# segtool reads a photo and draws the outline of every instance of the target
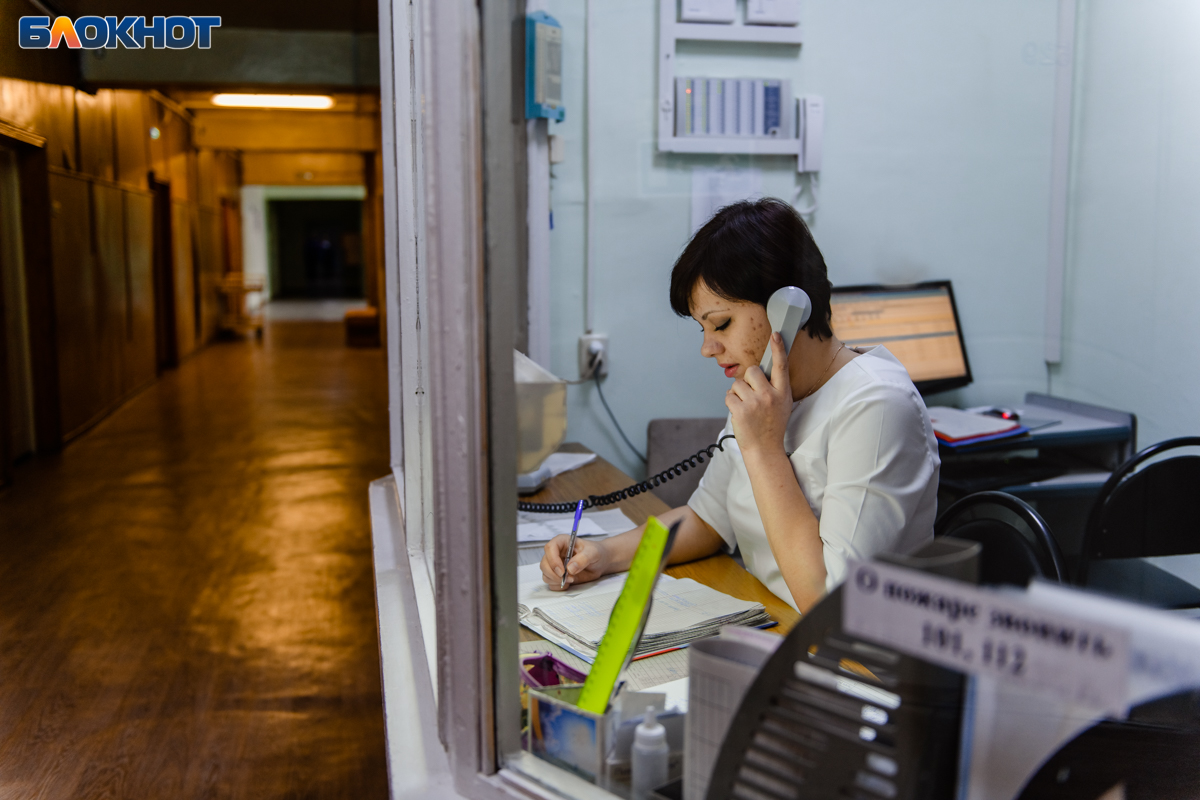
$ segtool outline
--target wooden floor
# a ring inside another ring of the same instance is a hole
[[[347,350],[338,323],[272,324],[264,342],[216,343],[187,361],[58,455],[17,467],[15,485],[0,494],[0,798],[385,798],[385,756],[366,484],[388,472],[385,366],[382,350]]]

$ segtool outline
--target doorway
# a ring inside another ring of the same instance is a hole
[[[178,365],[178,354],[175,312],[175,277],[171,221],[171,203],[170,184],[157,181],[151,172],[148,183],[153,194],[153,265],[156,359],[158,374]]]
[[[268,202],[268,216],[271,239],[272,297],[282,299],[360,299],[364,297],[364,276],[361,241],[362,221],[362,202],[358,200],[273,200]]]
[[[18,156],[14,151],[0,146],[0,324],[4,325],[0,333],[0,371],[0,384],[4,387],[0,401],[0,451],[4,461],[1,475],[16,461],[32,454],[36,447],[34,395],[24,268]]]

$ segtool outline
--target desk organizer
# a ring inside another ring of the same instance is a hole
[[[621,691],[603,716],[582,710],[575,705],[583,685],[559,685],[539,689],[529,688],[529,734],[525,741],[529,752],[623,797],[628,797],[630,789],[630,751],[633,730],[648,706],[653,706],[660,713],[659,720],[666,728],[668,743],[671,749],[670,776],[674,778],[681,774],[684,714],[662,712],[666,696],[662,693]]]

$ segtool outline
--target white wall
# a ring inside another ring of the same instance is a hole
[[[954,281],[976,382],[950,399],[965,402],[1016,402],[1028,390],[1045,390],[1047,377],[1042,348],[1056,9],[1048,0],[890,2],[886,0],[806,0],[802,7],[806,42],[801,48],[682,43],[676,74],[789,77],[797,93],[822,94],[828,103],[821,206],[811,227],[836,284],[949,278]],[[729,382],[715,365],[700,357],[697,323],[675,317],[667,300],[670,268],[688,238],[692,166],[751,165],[762,168],[764,193],[790,199],[797,184],[794,158],[686,156],[655,151],[657,4],[648,0],[592,0],[596,73],[594,190],[596,203],[595,330],[610,335],[610,372],[604,391],[631,439],[644,449],[647,422],[657,417],[724,416],[723,397]],[[552,371],[566,378],[577,378],[577,338],[583,331],[583,109],[583,1],[549,0],[547,8],[564,26],[566,121],[549,129],[566,137],[567,161],[552,168]],[[582,441],[631,474],[641,474],[641,464],[621,444],[589,384],[570,388],[568,439]]]
[[[270,273],[270,243],[267,225],[267,202],[271,200],[306,200],[339,199],[363,200],[366,196],[365,186],[285,186],[243,185],[241,189],[242,238],[243,242],[243,272],[247,279],[261,279],[264,283],[264,292],[261,298],[250,296],[247,303],[253,307],[268,300],[271,296]]]
[[[1132,411],[1139,416],[1139,446],[1145,446],[1169,437],[1200,433],[1200,177],[1200,4],[1186,0],[1146,0],[1134,4],[1117,0],[1096,0],[1081,5],[1079,77],[1077,83],[1070,235],[1065,294],[1063,363],[1052,372],[1054,393]]]

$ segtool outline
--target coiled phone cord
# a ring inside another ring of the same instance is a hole
[[[601,495],[590,495],[583,500],[585,509],[614,504],[646,492],[713,458],[714,450],[724,451],[722,444],[725,440],[736,438],[732,433],[720,438],[717,442],[702,449],[695,454],[660,472],[638,483],[612,493]],[[565,514],[574,512],[579,501],[556,503],[538,503],[518,501],[518,510],[523,512],[554,513]]]

